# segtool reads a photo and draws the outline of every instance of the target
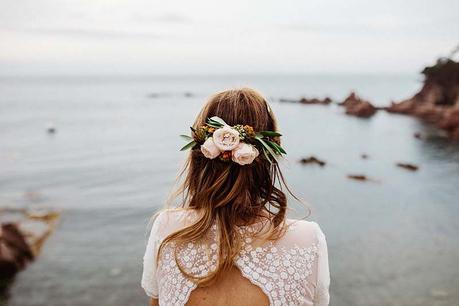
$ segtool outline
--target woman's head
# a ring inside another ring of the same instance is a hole
[[[259,93],[253,89],[249,88],[244,88],[240,89],[231,89],[220,92],[212,96],[205,105],[199,114],[194,124],[195,127],[200,126],[205,124],[207,119],[216,116],[222,118],[228,125],[232,126],[238,124],[250,125],[257,131],[272,130],[276,130],[277,124],[273,114],[265,98]]]
[[[286,196],[280,186],[285,184],[277,162],[271,163],[262,153],[250,164],[242,165],[232,162],[226,162],[217,158],[213,159],[206,158],[199,148],[194,148],[190,153],[186,166],[183,172],[184,178],[179,194],[183,195],[182,207],[196,210],[199,216],[198,220],[190,226],[172,234],[164,240],[163,244],[173,241],[181,243],[196,241],[204,237],[212,225],[216,222],[220,239],[220,256],[219,266],[215,272],[203,278],[194,278],[204,284],[216,279],[221,272],[231,268],[233,259],[239,252],[241,240],[237,226],[246,225],[262,217],[266,217],[272,228],[272,237],[282,234],[287,204]],[[207,118],[218,116],[231,126],[238,125],[250,125],[256,132],[263,131],[277,131],[277,124],[274,116],[265,98],[255,90],[248,88],[225,90],[212,96],[200,112],[194,124],[194,128],[198,128],[206,123]],[[280,139],[276,137],[272,140],[280,145]],[[181,271],[190,276],[185,270]]]

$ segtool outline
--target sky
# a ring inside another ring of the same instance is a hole
[[[459,44],[459,1],[455,0],[372,0],[286,0],[282,1],[260,0],[189,0],[185,1],[169,0],[0,0],[0,75],[64,75],[146,74],[150,75],[167,74],[308,74],[375,73],[401,74],[418,72],[424,66],[433,63],[437,57],[446,55]]]

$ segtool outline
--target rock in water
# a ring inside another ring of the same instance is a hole
[[[367,176],[359,174],[350,174],[346,176],[350,179],[361,181],[365,181],[369,180]]]
[[[8,284],[20,270],[24,269],[28,263],[32,261],[38,254],[46,238],[50,235],[57,223],[59,216],[57,212],[16,209],[4,209],[0,208],[0,296],[6,289]]]
[[[328,105],[332,103],[334,101],[329,97],[325,97],[324,99],[314,98],[307,98],[303,97],[298,100],[297,99],[281,98],[280,97],[279,101],[282,102],[299,103],[308,105],[312,105],[316,104],[321,105]]]
[[[394,103],[386,109],[388,112],[404,114],[415,116],[425,121],[436,125],[438,128],[446,130],[450,138],[455,140],[459,140],[459,63],[449,59],[442,58],[438,60],[436,64],[426,68],[421,72],[424,76],[424,81],[422,89],[412,97],[398,103]]]
[[[328,97],[326,97],[323,99],[313,98],[309,99],[304,97],[302,98],[301,98],[299,102],[302,104],[312,104],[329,105],[332,101],[332,99]]]
[[[351,92],[351,94],[341,103],[338,105],[345,107],[346,111],[346,114],[355,116],[363,118],[368,118],[372,116],[376,113],[377,109],[369,102],[359,97],[355,92]]]
[[[30,262],[34,257],[32,250],[26,241],[25,238],[16,225],[12,223],[1,224],[0,231],[0,250],[1,248],[0,257],[0,266],[3,267],[11,266],[15,269],[7,268],[7,270],[12,271],[18,271],[24,268],[28,262]],[[6,271],[0,270],[2,271],[1,275],[8,275],[8,273],[3,273]]]
[[[316,164],[322,167],[326,165],[326,162],[319,159],[314,156],[313,156],[306,158],[302,158],[300,161],[300,163],[305,164]]]
[[[404,169],[412,171],[417,171],[419,168],[419,166],[413,164],[405,163],[396,163],[397,166]]]
[[[0,226],[0,296],[3,295],[7,288],[9,283],[19,271],[20,271],[30,262],[34,259],[34,255],[25,238],[16,225],[12,223],[5,223]]]

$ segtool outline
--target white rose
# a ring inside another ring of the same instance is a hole
[[[239,136],[239,132],[229,126],[225,126],[223,127],[218,129],[214,131],[213,136],[214,142],[216,146],[221,150],[219,151],[230,151],[237,147],[238,146],[240,141]]]
[[[237,163],[241,165],[244,165],[252,163],[255,158],[259,155],[259,151],[257,150],[255,146],[248,144],[244,143],[240,143],[237,148],[232,151],[232,160]]]
[[[210,137],[200,147],[201,151],[206,158],[213,159],[219,156],[220,155],[220,151],[216,145],[215,144],[212,137]]]

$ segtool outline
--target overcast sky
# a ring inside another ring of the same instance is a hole
[[[459,0],[390,0],[380,1],[358,0],[354,1],[334,0],[287,0],[283,1],[251,0],[218,1],[214,0],[162,0],[0,0],[0,74],[158,74],[293,73],[415,73],[439,56],[446,55],[459,43]]]

